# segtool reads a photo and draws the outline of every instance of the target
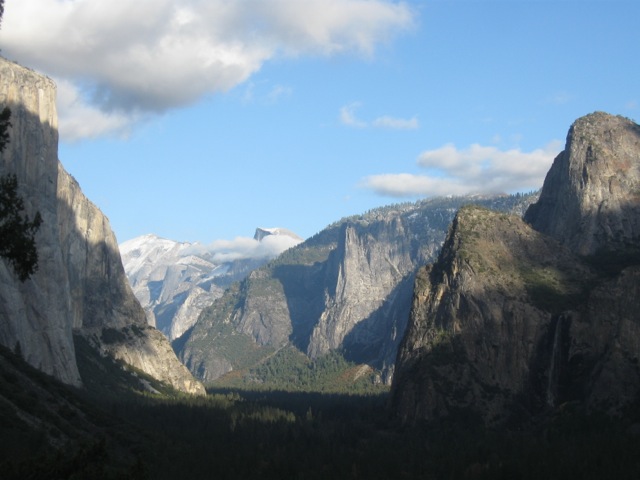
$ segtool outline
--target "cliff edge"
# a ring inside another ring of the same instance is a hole
[[[0,265],[0,343],[14,351],[18,349],[30,364],[68,384],[81,385],[73,339],[74,334],[82,335],[103,354],[125,362],[183,391],[203,394],[204,389],[177,359],[165,339],[147,327],[144,312],[135,298],[125,276],[116,240],[107,219],[98,208],[85,197],[76,181],[64,169],[57,158],[58,136],[57,132],[56,89],[53,81],[31,70],[0,58],[0,105],[8,106],[12,112],[9,144],[0,158],[0,175],[16,174],[19,185],[19,194],[24,198],[26,212],[31,216],[38,210],[44,220],[35,238],[39,257],[38,271],[23,284],[3,260]],[[120,331],[116,341],[104,341],[105,332]],[[132,333],[131,326],[139,327]]]

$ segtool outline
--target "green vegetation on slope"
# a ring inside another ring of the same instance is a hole
[[[251,368],[241,371],[233,371],[208,385],[213,388],[236,388],[246,390],[278,390],[298,392],[341,393],[358,394],[383,393],[388,391],[388,387],[381,385],[375,371],[366,365],[359,365],[345,360],[341,353],[336,351],[331,352],[315,360],[311,360],[304,354],[293,346],[288,345]]]

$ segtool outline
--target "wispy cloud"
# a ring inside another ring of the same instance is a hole
[[[555,156],[560,152],[562,145],[561,141],[553,141],[543,148],[537,149],[530,152],[524,152],[519,149],[501,150],[493,146],[472,145],[466,149],[461,150],[451,143],[440,148],[423,152],[418,157],[417,164],[426,170],[426,174],[409,174],[405,173],[374,175],[364,178],[360,185],[384,196],[401,197],[456,195],[475,193],[494,193],[523,191],[540,188]]]
[[[419,127],[419,123],[417,117],[413,117],[408,119],[396,118],[388,116],[383,116],[374,120],[372,123],[373,126],[379,128],[402,129],[402,130],[411,129],[416,129]]]
[[[101,0],[31,0],[11,3],[6,9],[0,34],[4,54],[25,65],[47,73],[59,82],[67,81],[67,95],[71,87],[77,88],[75,104],[86,103],[86,108],[69,109],[64,116],[91,110],[102,115],[94,131],[80,121],[61,117],[61,125],[66,125],[63,138],[99,135],[109,131],[108,124],[117,118],[112,131],[121,132],[124,120],[131,125],[145,116],[192,103],[209,93],[226,91],[247,80],[272,58],[281,56],[356,54],[371,56],[379,44],[412,27],[415,13],[407,3],[388,0],[308,0],[304,1],[272,0],[253,1],[239,0],[185,0],[178,2],[171,0],[105,2]]]
[[[250,104],[273,105],[286,98],[290,97],[293,93],[293,89],[289,86],[280,84],[272,85],[265,81],[259,82],[255,82],[250,80],[245,83],[243,93],[241,97],[243,104]]]
[[[357,102],[353,102],[340,108],[339,117],[341,123],[346,126],[358,128],[365,128],[369,127],[389,129],[398,129],[402,130],[415,129],[419,128],[419,123],[417,117],[413,117],[408,119],[394,117],[385,115],[377,118],[370,122],[358,118],[356,114],[356,110],[361,107],[361,103]]]
[[[342,124],[347,126],[359,128],[363,128],[367,127],[367,123],[363,121],[358,119],[355,114],[355,110],[359,107],[361,103],[355,102],[348,105],[341,107],[339,115],[340,120]]]
[[[188,247],[183,254],[209,255],[215,263],[222,263],[235,260],[273,258],[286,250],[295,246],[304,240],[285,235],[268,235],[259,241],[248,237],[237,237],[232,240],[217,240],[208,245],[198,244],[194,244]]]
[[[563,105],[569,103],[574,99],[573,95],[565,91],[556,92],[547,98],[546,103],[557,105]]]
[[[278,84],[273,87],[268,93],[266,98],[268,103],[277,103],[281,99],[291,96],[293,91],[291,87],[283,85]]]

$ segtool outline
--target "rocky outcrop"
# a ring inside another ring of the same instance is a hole
[[[447,226],[460,205],[472,202],[484,203],[508,210],[527,204],[532,197],[499,196],[487,198],[469,197],[430,200],[413,204],[395,205],[374,210],[364,215],[345,219],[330,226],[312,238],[284,253],[268,265],[253,272],[239,285],[232,288],[203,313],[196,324],[175,346],[183,361],[198,378],[211,381],[230,371],[245,368],[287,345],[292,345],[314,359],[331,351],[339,351],[349,360],[379,369],[383,381],[391,382],[398,345],[404,332],[409,312],[414,274],[418,267],[433,258],[444,240]]]
[[[164,375],[158,379],[184,391],[204,392],[203,387],[196,382],[170,351],[168,344],[150,331],[142,329],[135,343],[123,340],[129,337],[124,332],[121,348],[105,347],[100,340],[104,329],[123,332],[133,326],[144,327],[146,322],[143,310],[133,295],[125,277],[116,241],[106,217],[82,193],[77,183],[63,168],[57,158],[57,121],[55,105],[55,86],[52,81],[30,70],[0,58],[0,104],[9,106],[12,112],[9,144],[0,161],[0,174],[16,174],[28,214],[41,213],[43,221],[36,238],[39,261],[38,271],[22,284],[4,262],[0,262],[0,305],[1,311],[0,342],[13,350],[19,345],[21,353],[29,363],[67,383],[80,385],[73,340],[73,332],[92,338],[95,346],[119,359],[131,359],[131,365],[142,370]]]
[[[639,366],[640,324],[636,313],[640,307],[640,259],[637,254],[638,180],[632,173],[640,163],[640,147],[633,152],[630,146],[637,145],[639,128],[626,120],[599,113],[578,120],[571,129],[565,151],[557,157],[546,180],[538,203],[531,206],[526,215],[532,226],[518,218],[472,207],[459,210],[437,262],[421,270],[416,281],[409,325],[398,354],[391,397],[396,411],[406,421],[428,420],[465,411],[490,425],[532,417],[568,402],[576,402],[589,410],[597,409],[613,413],[640,399],[640,370]],[[585,152],[600,152],[585,163]],[[593,135],[581,134],[587,126]]]
[[[640,164],[638,158],[640,147],[640,127],[629,119],[597,112],[578,119],[569,130],[565,149],[555,160],[546,178],[539,201],[527,211],[525,219],[537,230],[552,236],[579,254],[588,255],[604,250],[612,251],[638,247],[640,240]]]

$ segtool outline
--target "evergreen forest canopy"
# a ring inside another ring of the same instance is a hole
[[[273,479],[293,478],[306,479],[485,479],[567,479],[638,478],[640,436],[627,422],[640,423],[640,409],[627,412],[626,420],[596,414],[585,415],[570,405],[542,424],[499,431],[488,430],[462,414],[450,422],[399,426],[389,411],[385,394],[360,395],[270,391],[211,390],[206,397],[188,397],[172,391],[140,372],[127,372],[122,365],[100,355],[77,338],[76,348],[83,360],[81,372],[86,388],[80,391],[62,384],[36,370],[6,348],[0,348],[0,392],[7,401],[0,403],[0,470],[4,480],[68,478],[117,479],[233,479],[250,478]],[[142,379],[163,393],[136,392],[130,387]],[[40,420],[26,425],[24,418]]]

